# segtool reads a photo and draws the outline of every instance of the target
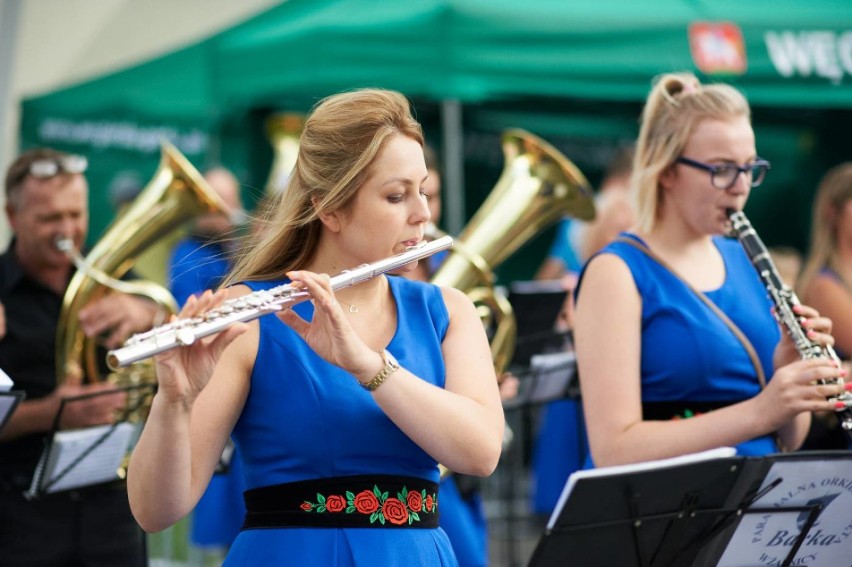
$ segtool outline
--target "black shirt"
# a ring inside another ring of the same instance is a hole
[[[0,301],[5,309],[6,325],[6,336],[0,340],[0,366],[13,380],[15,389],[24,390],[28,401],[45,397],[57,388],[55,338],[63,297],[44,285],[28,276],[18,262],[14,250],[15,244],[14,240],[6,252],[0,256]],[[17,470],[30,471],[34,468],[44,444],[45,432],[26,436],[7,442],[0,443],[0,471]]]

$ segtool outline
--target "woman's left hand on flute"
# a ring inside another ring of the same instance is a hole
[[[217,363],[225,348],[237,337],[249,328],[245,323],[235,323],[221,332],[194,342],[190,345],[171,349],[155,356],[159,393],[170,402],[177,402],[191,405],[210,380]],[[193,318],[217,307],[227,298],[227,290],[221,290],[214,293],[208,289],[199,297],[191,296],[180,312],[179,317],[185,319]]]

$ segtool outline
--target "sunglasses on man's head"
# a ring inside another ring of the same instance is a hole
[[[63,173],[76,174],[81,174],[86,171],[88,164],[87,157],[79,155],[67,155],[56,158],[44,158],[33,161],[29,166],[28,173],[34,177],[40,179],[47,179]]]

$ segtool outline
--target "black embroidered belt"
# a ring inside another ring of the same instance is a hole
[[[682,419],[705,413],[740,402],[738,399],[733,401],[683,401],[661,402],[642,402],[643,419],[648,420],[659,420]]]
[[[245,491],[244,495],[247,511],[243,529],[290,527],[324,527],[437,528],[439,519],[437,495],[438,487],[437,483],[419,478],[393,475],[358,475],[350,476],[314,479],[262,487]]]

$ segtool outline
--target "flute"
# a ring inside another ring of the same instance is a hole
[[[310,299],[310,294],[306,291],[294,288],[290,283],[264,290],[260,290],[226,301],[216,308],[196,317],[178,319],[130,337],[122,347],[107,352],[107,364],[114,370],[174,348],[191,345],[197,340],[222,331],[238,322],[247,322],[267,314],[279,311]],[[331,278],[331,287],[335,291],[358,284],[417,260],[425,258],[452,246],[454,240],[449,235],[430,242],[423,242],[400,254],[369,264],[365,264],[351,270],[346,270]]]

